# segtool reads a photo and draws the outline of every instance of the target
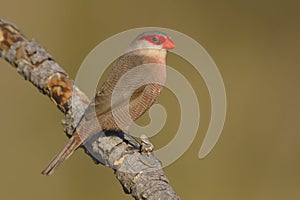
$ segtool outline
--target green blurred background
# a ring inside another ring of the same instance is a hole
[[[180,159],[164,169],[172,185],[182,199],[208,199],[213,200],[226,199],[259,199],[263,200],[300,199],[300,132],[300,102],[300,5],[299,1],[189,1],[167,0],[140,1],[135,0],[119,1],[6,1],[0,0],[1,17],[16,24],[28,38],[34,38],[44,46],[64,69],[74,78],[81,63],[85,57],[98,43],[115,34],[135,27],[155,26],[169,28],[185,33],[199,42],[208,52],[217,64],[224,80],[227,94],[228,108],[226,123],[219,141],[209,156],[202,160],[198,160],[198,152],[207,129],[210,117],[210,98],[205,84],[188,63],[174,55],[169,56],[168,63],[183,73],[191,82],[198,95],[201,112],[200,128],[196,138],[191,146]],[[120,185],[110,169],[96,165],[80,150],[72,157],[51,177],[43,177],[40,172],[66,141],[60,121],[64,117],[47,98],[39,93],[31,84],[23,80],[11,66],[1,59],[0,66],[1,116],[0,114],[2,140],[0,148],[1,165],[0,172],[0,199],[133,199],[128,195],[124,194]],[[169,117],[166,125],[161,133],[150,139],[157,148],[162,147],[174,137],[180,112],[176,100],[172,94],[166,90],[158,101],[166,106]],[[146,115],[139,123],[146,123],[150,120]]]

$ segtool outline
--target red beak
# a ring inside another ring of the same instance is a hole
[[[175,48],[175,45],[173,41],[169,38],[167,38],[163,44],[162,48],[168,50]]]

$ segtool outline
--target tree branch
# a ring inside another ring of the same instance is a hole
[[[49,97],[65,115],[65,119],[63,121],[64,131],[70,136],[80,119],[90,101],[86,95],[79,89],[69,77],[67,73],[55,62],[51,55],[46,52],[45,49],[34,40],[27,40],[25,36],[12,24],[0,19],[0,56],[16,68],[20,75],[29,81],[43,93]],[[113,169],[116,177],[122,185],[125,192],[132,195],[137,200],[145,199],[149,200],[166,199],[180,199],[171,187],[162,169],[160,161],[151,153],[141,151],[141,145],[131,136],[121,132],[110,131],[106,132],[101,132],[90,139],[83,147],[88,155],[90,155],[96,163],[100,163]]]

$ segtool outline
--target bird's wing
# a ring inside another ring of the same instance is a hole
[[[117,99],[113,101],[111,100],[112,98],[112,94],[99,91],[96,96],[91,102],[86,110],[85,115],[86,120],[89,120],[93,118],[98,117],[107,113],[111,113],[112,109],[118,110],[125,107],[127,105],[137,101],[137,99],[140,99],[146,86],[141,86],[143,87],[140,87],[136,90],[134,92],[131,96],[119,95]]]
[[[158,84],[148,84],[143,86],[142,86],[135,90],[131,97],[118,98],[117,101],[112,104],[111,95],[104,95],[104,93],[98,93],[97,96],[89,106],[85,114],[86,121],[96,117],[102,116],[108,120],[111,120],[106,117],[112,117],[112,110],[115,115],[120,117],[125,116],[124,113],[129,111],[131,120],[134,121],[140,117],[144,113],[149,109],[156,99],[161,92],[162,86]],[[127,119],[125,119],[124,123],[127,123]]]

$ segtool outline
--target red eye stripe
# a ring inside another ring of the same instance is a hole
[[[153,44],[159,45],[165,42],[165,40],[166,40],[164,36],[158,35],[146,35],[148,36],[144,36],[139,39],[142,40],[146,40]],[[157,38],[157,41],[154,41],[153,38]]]

